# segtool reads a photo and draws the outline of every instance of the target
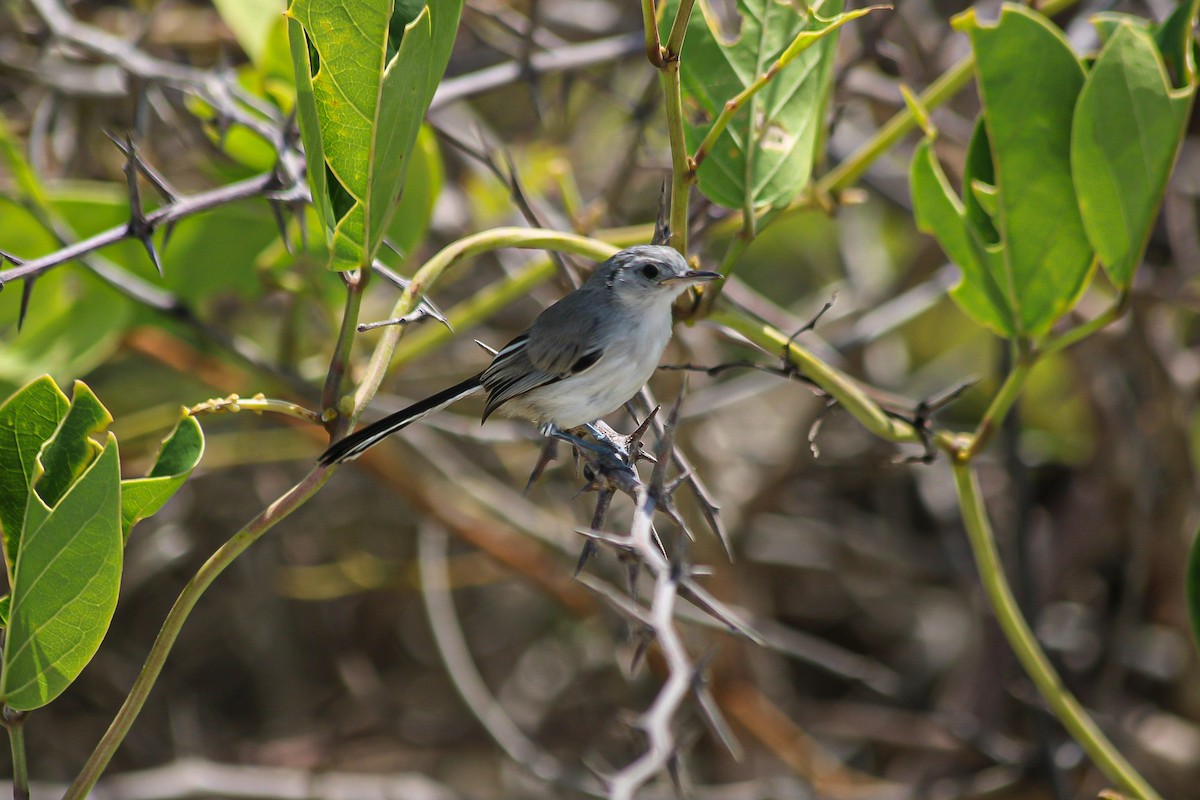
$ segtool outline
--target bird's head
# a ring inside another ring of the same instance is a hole
[[[669,246],[657,245],[642,245],[628,248],[617,253],[597,268],[590,281],[599,281],[628,305],[646,307],[670,302],[689,286],[721,278],[720,273],[692,269],[680,253]]]

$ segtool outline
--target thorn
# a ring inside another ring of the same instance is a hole
[[[709,679],[705,672],[715,653],[715,648],[709,650],[697,664],[693,676],[693,691],[704,718],[710,729],[725,747],[735,761],[741,761],[744,753],[742,748],[708,688]]]
[[[137,171],[141,173],[167,203],[175,203],[178,199],[178,193],[157,170],[141,158],[133,139],[127,133],[123,142],[116,134],[105,128],[104,133],[127,159],[127,163],[132,162]]]
[[[642,443],[643,438],[661,409],[661,405],[656,405],[636,429],[628,436],[627,447],[634,462],[640,458],[658,464],[658,459],[654,454],[646,450]]]
[[[423,307],[418,307],[415,311],[403,317],[394,318],[368,323],[361,323],[357,325],[357,331],[361,333],[371,330],[392,325],[398,325],[405,326],[418,323],[431,316],[427,310]]]
[[[289,149],[293,147],[298,143],[300,136],[298,124],[298,104],[293,104],[292,109],[285,118],[281,130],[281,141],[284,146]]]
[[[796,366],[792,364],[790,357],[790,348],[799,336],[808,331],[814,330],[819,321],[833,306],[839,297],[836,291],[816,314],[807,322],[791,335],[783,347],[781,356],[784,363],[793,369],[799,370]]]
[[[390,238],[385,237],[381,243],[402,260],[407,259],[407,254],[403,252],[392,242]]]
[[[682,799],[687,797],[687,793],[685,790],[679,754],[677,752],[671,754],[668,758],[666,766],[674,788],[678,798]]]
[[[555,440],[551,439],[547,439],[528,479],[523,490],[523,495],[527,495],[529,491],[542,474],[546,466],[557,458],[557,448]],[[576,576],[582,568],[583,562],[581,561],[575,572]],[[598,529],[597,525],[592,528]]]
[[[654,638],[652,630],[643,628],[636,633],[637,641],[630,664],[630,672],[634,673],[644,658],[650,644]]]
[[[578,577],[583,570],[589,560],[597,554],[598,550],[598,546],[595,540],[587,538],[581,551],[572,577]]]
[[[152,241],[153,227],[147,219],[142,203],[138,178],[139,170],[139,160],[133,140],[127,133],[123,144],[114,138],[118,148],[126,155],[126,162],[123,169],[126,175],[130,206],[130,218],[126,228],[130,236],[139,240],[146,250],[160,277],[163,277],[163,268],[157,252]]]
[[[600,489],[598,493],[597,502],[591,525],[592,530],[598,531],[602,529],[603,524],[614,493],[606,489]],[[573,575],[577,578],[588,562],[598,551],[598,546],[595,539],[587,539],[579,558]]]
[[[669,222],[668,203],[667,184],[665,180],[660,185],[658,204],[658,209],[654,232],[652,237],[651,244],[662,245],[668,243],[671,237],[671,230]]]
[[[284,214],[283,204],[277,200],[267,200],[286,250],[290,254],[294,254],[293,246],[287,232],[287,221]]]
[[[401,276],[380,260],[376,259],[371,266],[372,272],[382,277],[394,286],[403,291],[407,289],[411,281]],[[429,317],[445,325],[450,331],[454,330],[445,315],[437,305],[427,298],[421,298],[419,308],[425,310]],[[385,242],[393,252],[399,252],[385,240]]]
[[[627,589],[631,598],[636,602],[638,599],[638,578],[640,574],[640,562],[626,557],[622,557],[625,562],[626,571]]]
[[[148,231],[145,236],[137,236],[146,250],[148,255],[155,267],[160,278],[164,276],[163,268],[156,249],[150,235]]]
[[[308,237],[307,226],[306,204],[297,204],[293,208],[294,215],[297,221],[299,232],[300,244],[301,250],[306,247]]]
[[[674,437],[677,426],[680,408],[684,394],[687,389],[686,374],[664,426],[656,451],[658,461],[655,465],[651,479],[651,489],[660,498],[664,484],[666,470],[674,445]]]
[[[163,227],[163,231],[161,245],[164,251],[166,249],[169,241],[175,229],[176,221],[168,221]],[[160,275],[161,273],[161,267],[160,269]]]
[[[663,495],[666,497],[671,497],[679,487],[687,481],[693,474],[689,471],[685,471],[669,482],[663,489]]]
[[[36,281],[36,277],[29,277],[23,283],[17,327],[18,334],[21,330],[27,314],[29,305],[32,295],[33,286]]]

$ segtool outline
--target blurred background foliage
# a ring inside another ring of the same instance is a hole
[[[481,430],[469,403],[401,436],[382,456],[342,472],[321,495],[247,553],[194,612],[149,703],[112,765],[116,775],[198,759],[295,771],[425,775],[429,797],[573,797],[513,764],[464,703],[433,640],[419,589],[418,540],[433,548],[451,531],[448,567],[459,623],[485,684],[528,737],[570,769],[626,763],[642,746],[629,718],[657,693],[656,660],[630,676],[634,644],[622,619],[570,577],[590,507],[568,462],[520,495],[537,451],[523,425],[496,420]],[[710,683],[746,753],[736,762],[695,724],[679,772],[698,797],[1089,797],[1105,784],[1038,702],[983,604],[945,464],[904,466],[897,459],[918,453],[881,443],[799,383],[752,370],[691,377],[682,442],[721,505],[737,558],[731,565],[711,538],[695,542],[695,560],[714,565],[706,584],[722,599],[747,609],[780,646],[766,650],[700,627],[687,628],[692,653],[711,652]],[[1196,526],[1197,386],[1200,146],[1194,117],[1123,321],[1037,367],[1019,406],[980,467],[1006,562],[1027,614],[1067,682],[1136,765],[1169,797],[1193,797],[1200,782],[1200,665],[1189,639],[1183,589],[1185,554]],[[507,186],[475,154],[510,164],[533,211],[550,226],[619,239],[622,227],[652,220],[670,166],[656,75],[643,58],[638,7],[613,0],[468,1],[440,98],[435,99],[384,261],[406,274],[445,243],[490,226],[525,223]],[[256,197],[185,219],[158,245],[163,278],[140,243],[127,240],[96,255],[180,300],[203,326],[134,301],[76,262],[38,279],[19,333],[20,287],[0,293],[0,395],[47,371],[60,381],[84,377],[114,415],[128,475],[145,466],[182,405],[233,392],[287,394],[315,403],[345,298],[311,209],[287,218],[289,249],[266,202]],[[916,232],[906,183],[914,135],[879,159],[833,213],[792,212],[757,238],[742,258],[728,296],[786,331],[799,329],[835,294],[836,304],[804,341],[832,363],[879,388],[917,401],[971,379],[980,382],[938,417],[944,426],[973,426],[1006,370],[1004,348],[947,299],[954,272],[933,240]],[[0,9],[0,104],[6,160],[0,170],[0,250],[26,260],[59,248],[45,215],[80,239],[129,219],[123,157],[103,133],[132,131],[141,155],[185,195],[272,169],[276,151],[242,126],[225,127],[199,100],[114,80],[107,63],[50,48],[41,18],[19,2]],[[121,602],[105,645],[75,685],[27,727],[31,772],[40,781],[68,781],[111,719],[179,587],[225,538],[306,471],[325,441],[322,430],[246,414],[205,417],[207,455],[190,483],[130,540]],[[838,43],[823,174],[903,107],[899,84],[923,88],[969,51],[947,23],[967,2],[909,0],[846,26]],[[282,16],[243,17],[253,3],[82,1],[70,13],[169,61],[235,71],[241,86],[286,116],[295,100]],[[564,289],[537,284],[500,312],[390,376],[375,406],[385,411],[480,368],[487,358],[471,340],[500,345]],[[449,272],[431,299],[450,312],[537,255],[501,250]],[[935,112],[942,161],[958,177],[979,103],[969,89]],[[699,325],[680,329],[665,361],[707,364],[764,357]],[[1056,16],[1078,53],[1098,46],[1089,15],[1113,9],[1162,20],[1174,3],[1093,1]],[[731,236],[721,211],[695,196],[693,249],[707,265],[719,259]],[[603,41],[609,54],[567,69],[530,68],[530,55]],[[364,299],[363,320],[384,318],[397,294],[380,279]],[[588,568],[622,586],[622,566],[606,556]],[[503,64],[528,67],[496,85],[479,78]],[[1096,316],[1107,300],[1085,294],[1078,315]],[[660,398],[673,395],[678,372],[656,378]],[[645,796],[672,796],[666,778]],[[398,353],[429,335],[412,330]]]

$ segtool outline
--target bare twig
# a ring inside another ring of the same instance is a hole
[[[450,581],[446,556],[448,535],[432,523],[421,526],[418,542],[422,595],[434,639],[447,672],[467,706],[492,737],[511,759],[539,779],[593,795],[602,795],[602,787],[590,776],[570,772],[555,758],[538,746],[523,733],[487,687],[472,661],[468,645],[456,615],[450,593]]]

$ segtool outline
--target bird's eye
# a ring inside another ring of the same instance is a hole
[[[644,277],[650,280],[658,279],[660,271],[656,265],[652,264],[648,264],[642,267],[641,272]]]

